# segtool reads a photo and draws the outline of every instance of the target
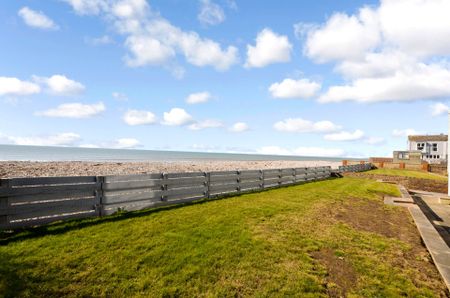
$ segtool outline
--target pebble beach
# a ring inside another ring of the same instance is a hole
[[[0,178],[27,177],[47,177],[70,176],[122,175],[133,174],[158,173],[164,172],[168,173],[181,172],[211,171],[240,170],[268,169],[281,168],[313,167],[320,166],[330,166],[335,169],[342,163],[335,161],[286,161],[282,160],[270,161],[225,161],[205,160],[197,161],[155,162],[83,162],[72,161],[54,162],[9,161],[0,161]]]

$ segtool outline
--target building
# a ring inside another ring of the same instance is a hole
[[[442,163],[447,162],[448,152],[448,135],[441,134],[439,135],[414,135],[408,136],[408,150],[411,152],[420,152],[422,156],[422,160],[427,162],[431,164],[438,163]]]

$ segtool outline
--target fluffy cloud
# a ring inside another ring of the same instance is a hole
[[[117,92],[113,92],[111,96],[117,100],[122,101],[127,101],[128,99],[127,95],[123,93]]]
[[[173,108],[168,112],[164,112],[163,116],[163,120],[162,124],[172,126],[179,126],[188,124],[193,122],[194,121],[191,115],[187,113],[184,109],[178,108]]]
[[[289,41],[287,37],[283,35],[279,35],[275,33],[268,28],[266,28],[259,32],[256,38],[256,46],[247,45],[247,60],[244,67],[263,67],[275,63],[282,63],[290,61],[290,55],[292,50],[292,46]]]
[[[157,120],[155,114],[149,111],[137,110],[129,110],[124,114],[123,119],[125,123],[132,126],[154,124]]]
[[[99,114],[105,110],[105,105],[101,102],[94,104],[71,103],[61,104],[57,108],[51,109],[45,111],[37,112],[36,115],[41,116],[51,117],[72,118],[79,119],[92,117]]]
[[[315,122],[307,120],[300,118],[289,118],[282,121],[277,122],[274,124],[274,128],[279,131],[301,133],[329,133],[337,131],[341,129],[341,126],[335,124],[330,121],[321,121]]]
[[[231,126],[229,130],[232,132],[238,133],[242,132],[250,130],[249,129],[249,127],[247,123],[243,122],[236,122]]]
[[[140,142],[137,139],[133,138],[120,138],[113,142],[109,147],[116,149],[132,149],[137,148],[142,146]]]
[[[12,77],[0,77],[0,96],[22,96],[35,94],[40,93],[41,89],[39,85],[32,82],[27,81],[23,81],[19,79]]]
[[[362,139],[364,137],[364,133],[363,131],[358,129],[353,132],[343,131],[331,134],[328,134],[324,136],[325,141],[326,140],[333,141],[354,141]]]
[[[218,5],[209,0],[200,0],[200,11],[197,17],[200,22],[204,25],[216,25],[222,23],[225,19],[225,14],[222,8]]]
[[[319,83],[305,79],[294,80],[287,78],[282,81],[283,82],[274,83],[269,87],[269,91],[272,97],[277,98],[285,99],[292,98],[310,98],[316,95],[319,90],[320,90],[321,86]]]
[[[200,121],[192,124],[187,127],[191,130],[201,130],[207,128],[214,128],[223,127],[223,123],[220,121],[212,119],[207,119],[209,120]]]
[[[318,99],[322,102],[356,101],[361,102],[399,101],[446,98],[450,95],[450,65],[438,58],[442,55],[450,55],[450,40],[445,37],[450,35],[450,20],[445,12],[450,10],[450,2],[445,0],[384,0],[376,7],[363,7],[357,14],[351,15],[337,13],[332,15],[324,25],[311,25],[302,29],[306,36],[304,54],[319,63],[337,61],[335,70],[350,80],[344,84],[331,87]]]
[[[4,136],[1,138],[6,139],[6,142],[18,145],[23,145],[46,146],[73,146],[82,138],[78,134],[69,132],[71,133],[61,133],[53,135],[43,136],[22,137],[12,136]]]
[[[72,6],[74,10],[81,14],[87,14],[100,15],[113,24],[115,30],[126,37],[125,46],[130,53],[125,57],[125,61],[129,66],[134,67],[149,65],[162,65],[171,64],[176,54],[182,54],[190,64],[201,67],[206,66],[211,66],[220,71],[226,70],[238,61],[238,49],[232,45],[222,49],[220,44],[210,39],[202,38],[195,32],[183,30],[175,26],[155,12],[151,11],[148,3],[144,0],[134,0],[108,1],[96,0],[91,3],[86,0],[65,0]],[[179,74],[179,70],[174,72],[175,76]]]
[[[186,102],[189,104],[195,104],[208,102],[212,97],[210,93],[205,91],[203,92],[193,93],[189,95],[186,99]]]
[[[58,26],[48,17],[42,12],[33,10],[27,7],[24,7],[19,10],[18,14],[23,20],[27,25],[36,28],[50,30],[54,30],[58,29]]]
[[[310,147],[300,147],[292,149],[283,148],[278,146],[265,146],[257,149],[257,153],[261,154],[274,155],[291,155],[302,156],[325,157],[342,157],[346,155],[346,153],[344,150],[337,148],[332,148]]]
[[[425,133],[418,131],[414,129],[409,128],[407,129],[395,129],[392,131],[392,135],[395,137],[406,137],[410,135],[420,135]]]
[[[446,105],[442,103],[436,103],[430,106],[431,110],[432,117],[433,116],[437,116],[441,115],[446,114],[449,112],[449,107]]]
[[[304,52],[307,56],[320,63],[328,62],[332,60],[349,59],[356,59],[361,58],[366,51],[377,46],[380,41],[380,35],[376,15],[371,9],[365,8],[360,10],[358,16],[350,16],[340,13],[333,14],[328,21],[322,26],[309,30],[307,34],[307,39],[305,45]]]
[[[84,92],[85,88],[82,84],[78,82],[68,78],[64,75],[54,75],[50,77],[45,77],[33,76],[34,81],[38,83],[46,86],[48,92],[53,95],[62,96],[73,96],[78,95]]]
[[[404,69],[400,69],[391,75],[378,77],[362,78],[356,79],[350,85],[331,86],[319,99],[320,102],[335,102],[348,101],[369,102],[392,101],[409,101],[423,99],[437,99],[450,96],[450,69],[445,68],[437,64],[431,64],[417,63]]]

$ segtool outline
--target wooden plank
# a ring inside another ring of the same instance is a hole
[[[284,175],[294,175],[295,173],[295,169],[291,168],[287,168],[285,169],[281,169],[281,174]]]
[[[193,177],[197,177],[201,176],[204,177],[206,176],[204,172],[188,172],[184,173],[164,173],[164,174],[168,179],[173,178],[182,178]]]
[[[290,181],[294,181],[295,179],[295,177],[293,176],[285,176],[287,177],[283,177],[279,178],[279,180],[277,181],[281,182]]]
[[[240,179],[240,183],[252,182],[256,181],[255,182],[257,181],[258,183],[262,183],[263,180],[262,177],[258,177],[254,178],[242,178]]]
[[[220,176],[237,175],[239,171],[214,171],[210,172],[211,177]]]
[[[86,212],[91,210],[95,210],[93,205],[75,205],[71,206],[64,206],[64,208],[57,208],[51,209],[47,208],[41,209],[36,209],[32,211],[24,213],[7,215],[10,221],[15,220],[19,220],[32,218],[36,218],[52,216],[82,212]]]
[[[72,176],[70,177],[41,177],[19,178],[14,178],[10,179],[10,187],[20,186],[43,185],[47,185],[70,184],[88,184],[96,182],[96,176]]]
[[[211,177],[210,179],[210,183],[217,183],[222,182],[220,183],[233,182],[237,182],[239,177],[237,176],[239,175],[235,175],[233,176],[219,176]]]
[[[204,175],[200,177],[181,178],[177,179],[170,179],[166,180],[165,184],[170,188],[184,187],[185,186],[204,185],[207,183],[207,179]]]
[[[241,190],[243,190],[251,188],[253,189],[254,188],[262,188],[262,183],[261,181],[257,181],[255,182],[251,182],[241,183],[240,186]]]
[[[186,202],[186,200],[193,200],[202,199],[206,198],[206,197],[205,193],[195,193],[191,194],[185,194],[173,195],[169,195],[164,197],[164,201],[171,202]]]
[[[187,188],[171,189],[164,191],[164,197],[178,195],[186,195],[202,193],[206,193],[207,189],[206,185],[202,187],[193,187]]]
[[[128,202],[144,200],[160,200],[162,195],[164,194],[164,192],[160,190],[156,191],[148,191],[142,192],[128,193],[124,193],[115,195],[111,195],[105,194],[103,197],[103,205],[116,204],[114,203]]]
[[[79,209],[88,209],[94,206],[94,197],[87,199],[70,199],[61,201],[43,202],[42,203],[26,204],[10,206],[9,207],[0,209],[0,215],[12,215],[23,214],[40,213],[60,211],[63,213],[67,210]]]
[[[130,181],[124,182],[104,183],[103,185],[103,189],[104,191],[117,190],[134,189],[143,188],[152,188],[159,187],[163,184],[163,180],[159,179],[160,180],[152,180]]]
[[[162,173],[158,173],[154,174],[144,174],[126,175],[122,175],[104,176],[104,179],[105,183],[121,182],[134,181],[153,180],[162,178]]]
[[[265,169],[267,170],[263,170],[264,174],[275,174],[279,175],[281,171],[279,170],[281,169]]]
[[[217,185],[211,185],[210,188],[210,192],[212,193],[228,191],[233,191],[237,190],[238,185],[237,183],[235,184]]]
[[[64,221],[74,219],[80,219],[92,217],[97,216],[93,210],[87,212],[75,214],[68,214],[49,217],[43,218],[37,218],[28,220],[11,222],[7,223],[5,227],[0,224],[0,229],[13,229],[29,227],[38,226],[56,222],[59,221]]]
[[[278,172],[271,172],[267,173],[264,173],[264,179],[269,178],[276,178],[280,176],[280,173]]]
[[[91,190],[93,193],[97,188],[97,184],[80,184],[78,185],[56,185],[32,187],[13,188],[9,188],[5,189],[0,187],[0,196],[16,196],[33,195],[37,195],[54,194],[58,193],[63,195],[72,192]]]
[[[19,195],[12,197],[8,197],[9,205],[21,204],[26,203],[35,203],[43,201],[54,201],[67,199],[74,198],[72,199],[82,198],[95,197],[95,191],[91,190],[79,190],[77,191],[69,191],[65,193],[42,194],[38,195],[34,194],[30,195]]]
[[[250,170],[246,171],[241,171],[239,175],[242,178],[253,178],[262,176],[262,171],[258,170]]]

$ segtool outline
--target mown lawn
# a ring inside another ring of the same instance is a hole
[[[413,178],[427,179],[443,181],[447,181],[447,177],[437,174],[419,171],[410,170],[396,169],[387,169],[383,168],[381,169],[377,169],[365,172],[365,174],[387,175],[392,176],[410,177]]]
[[[396,186],[358,178],[343,178],[318,182],[179,207],[123,215],[102,219],[52,226],[43,230],[27,231],[2,240],[0,247],[0,292],[5,296],[51,297],[60,296],[102,296],[125,297],[133,296],[154,297],[168,296],[187,297],[286,296],[319,297],[347,295],[366,297],[391,297],[395,296],[432,297],[445,294],[445,287],[423,248],[405,209],[383,206],[381,195],[398,195]],[[410,235],[403,239],[398,235]]]

